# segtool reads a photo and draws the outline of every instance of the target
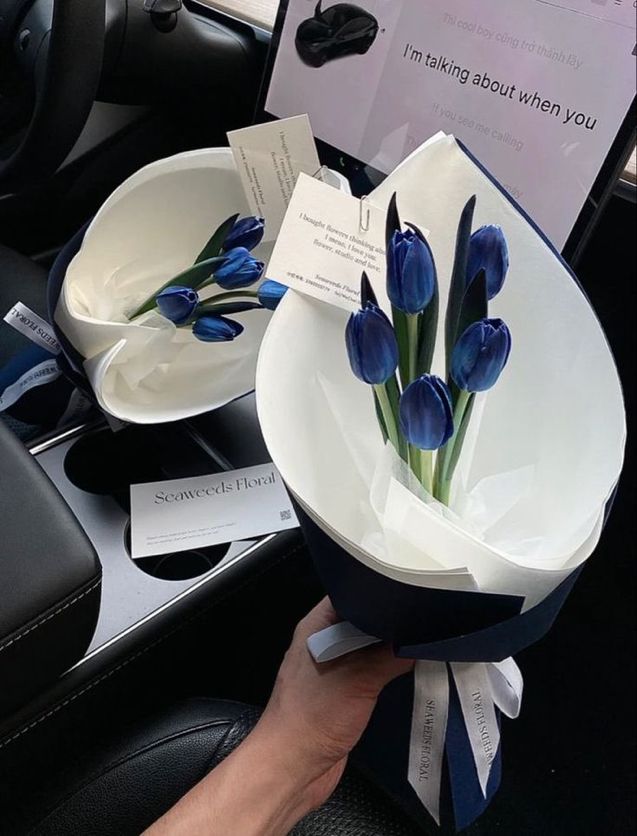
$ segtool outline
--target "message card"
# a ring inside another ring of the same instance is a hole
[[[300,173],[305,172],[311,176],[318,172],[321,166],[308,116],[304,115],[228,132],[228,138],[248,202],[252,213],[266,219],[266,241],[275,240],[280,228]]]
[[[365,200],[361,201],[305,175],[300,175],[266,272],[267,276],[307,295],[350,311],[360,308],[361,273],[367,273],[377,293],[380,303],[384,308],[385,246],[386,212]]]
[[[132,556],[138,558],[182,551],[252,538],[297,527],[298,523],[288,494],[276,468],[271,463],[243,469],[205,476],[141,484],[131,486],[131,508]]]

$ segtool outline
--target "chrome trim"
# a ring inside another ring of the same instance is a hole
[[[230,471],[234,469],[233,464],[214,447],[210,444],[199,430],[194,427],[189,419],[185,419],[184,424],[188,433],[192,439],[202,450],[210,458],[225,471]]]
[[[72,439],[81,434],[90,432],[107,425],[104,419],[99,418],[70,428],[65,430],[60,433],[32,446],[27,446],[30,453],[35,456],[48,450],[64,442]]]
[[[633,203],[637,203],[637,184],[623,177],[621,177],[616,185],[614,194]]]

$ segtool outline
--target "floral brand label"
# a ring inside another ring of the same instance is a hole
[[[290,500],[280,475],[272,463],[238,470],[183,479],[131,485],[132,557],[136,558],[188,550],[247,539],[297,527],[298,523]]]

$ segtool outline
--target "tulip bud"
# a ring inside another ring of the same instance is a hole
[[[467,286],[472,282],[480,271],[484,270],[486,275],[488,298],[493,299],[501,290],[505,280],[509,266],[509,258],[507,242],[501,228],[495,225],[488,225],[480,228],[472,235],[470,241],[467,274]]]
[[[511,349],[511,334],[505,323],[500,319],[484,319],[470,325],[457,342],[452,355],[451,374],[455,382],[461,390],[472,392],[486,391],[495,385],[508,360]]]
[[[248,217],[236,221],[233,227],[223,243],[223,250],[226,252],[238,247],[243,247],[250,251],[254,249],[263,239],[265,228],[265,222],[263,218],[257,217]]]
[[[264,269],[264,264],[253,257],[245,247],[236,247],[227,254],[226,261],[215,272],[215,278],[218,285],[226,290],[235,290],[252,285],[260,279]]]
[[[388,318],[378,307],[368,302],[364,309],[352,315],[349,320],[346,331],[346,344],[350,362],[353,372],[360,380],[371,385],[379,385],[384,383],[394,375],[397,368],[399,356],[397,342],[393,328]]]
[[[395,231],[390,241],[387,263],[387,294],[393,306],[406,314],[413,315],[421,313],[431,302],[436,288],[436,271],[433,256],[427,242],[411,230],[405,232]]]
[[[258,291],[258,298],[261,305],[265,308],[274,311],[287,291],[288,287],[273,280],[266,280],[260,287]]]
[[[191,288],[179,286],[170,286],[161,291],[156,298],[156,304],[161,314],[178,326],[184,324],[191,318],[199,303],[199,297],[197,292]]]
[[[450,393],[446,384],[439,378],[433,375],[424,375],[411,383],[405,390],[400,401],[400,424],[403,435],[412,446],[422,450],[436,450],[444,446],[452,436],[454,431],[453,411]]]
[[[196,321],[193,327],[193,335],[199,340],[205,342],[228,342],[232,341],[242,333],[244,329],[241,324],[233,320],[220,316],[203,316]]]

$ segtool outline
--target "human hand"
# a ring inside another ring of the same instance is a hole
[[[258,724],[239,747],[145,833],[149,836],[285,836],[304,815],[326,801],[340,780],[350,752],[361,736],[370,718],[380,692],[388,682],[411,669],[413,662],[395,658],[387,645],[370,647],[329,663],[316,665],[307,648],[308,637],[340,620],[326,598],[297,627],[290,647],[281,666],[272,696]]]
[[[395,658],[389,646],[378,645],[361,650],[331,662],[316,664],[307,649],[307,640],[311,635],[340,621],[328,599],[324,599],[297,627],[290,647],[281,666],[272,696],[258,725],[253,734],[270,748],[277,751],[277,761],[284,755],[283,765],[304,785],[303,795],[308,811],[322,804],[331,794],[340,780],[349,754],[360,738],[368,723],[381,691],[390,681],[412,669],[413,661]]]

